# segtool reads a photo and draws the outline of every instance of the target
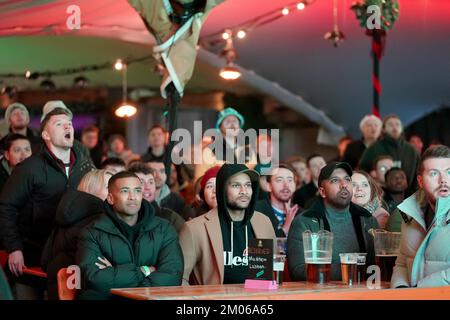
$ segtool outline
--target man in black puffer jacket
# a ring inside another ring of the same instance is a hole
[[[61,200],[58,206],[55,219],[56,225],[45,246],[42,258],[42,268],[47,274],[48,296],[49,300],[58,300],[57,279],[57,274],[60,269],[75,264],[75,257],[77,249],[78,238],[82,230],[96,218],[99,214],[104,213],[104,204],[102,200],[96,196],[88,193],[76,190],[71,190],[66,193]]]
[[[142,185],[138,177],[133,173],[127,171],[118,173],[110,178],[108,185],[108,195],[105,204],[105,214],[101,215],[82,231],[78,244],[76,262],[81,270],[81,291],[77,298],[82,299],[106,299],[110,297],[110,288],[117,288],[164,286],[176,286],[181,284],[184,265],[183,258],[176,231],[168,221],[155,216],[154,210],[151,204],[142,199]]]
[[[43,248],[54,224],[56,209],[61,197],[67,190],[76,189],[82,177],[86,173],[94,168],[90,158],[85,157],[79,148],[74,143],[74,130],[72,126],[72,112],[60,101],[50,101],[44,106],[43,115],[41,119],[41,133],[45,146],[41,152],[27,159],[17,166],[6,183],[0,195],[0,233],[5,248],[9,254],[9,270],[18,277],[22,274],[24,267],[39,266]]]

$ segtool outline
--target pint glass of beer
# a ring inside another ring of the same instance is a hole
[[[351,286],[356,283],[357,283],[357,262],[358,254],[356,253],[343,253],[339,254],[340,258],[342,279],[343,283],[348,285]]]
[[[375,259],[375,263],[380,267],[382,281],[390,281],[392,276],[393,270],[400,246],[401,232],[390,232],[380,229],[374,230]]]
[[[308,282],[323,284],[329,282],[331,270],[333,235],[332,233],[325,230],[321,230],[317,234],[307,230],[302,235],[306,268],[306,278]]]

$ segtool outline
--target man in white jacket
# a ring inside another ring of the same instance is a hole
[[[419,189],[416,193],[402,202],[398,207],[404,221],[401,228],[402,236],[399,254],[397,258],[391,281],[391,288],[410,287],[423,287],[444,286],[450,284],[450,226],[450,148],[441,145],[428,148],[422,156],[419,166],[417,178]]]

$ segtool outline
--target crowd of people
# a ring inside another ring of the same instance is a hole
[[[57,272],[74,264],[80,269],[80,284],[77,291],[77,299],[109,299],[110,288],[243,283],[247,276],[249,239],[287,238],[287,258],[290,277],[293,281],[306,280],[302,235],[304,231],[329,230],[334,234],[331,280],[341,280],[339,253],[366,252],[368,264],[375,264],[374,240],[370,230],[379,228],[402,233],[401,246],[391,282],[392,287],[447,285],[450,280],[450,263],[446,240],[450,218],[450,148],[438,144],[423,150],[423,143],[417,134],[406,141],[401,120],[394,114],[382,119],[369,114],[360,121],[361,140],[345,137],[340,141],[337,158],[328,160],[321,154],[293,155],[271,168],[273,146],[270,135],[258,135],[255,150],[237,138],[244,126],[244,117],[232,107],[219,112],[216,128],[223,138],[218,150],[211,142],[203,141],[202,150],[208,161],[200,164],[172,164],[168,152],[169,133],[157,123],[148,130],[148,150],[141,156],[128,148],[125,137],[112,133],[105,144],[99,139],[100,129],[92,125],[82,129],[80,142],[75,139],[71,110],[61,101],[49,101],[43,108],[39,134],[30,128],[27,107],[17,102],[10,105],[4,115],[10,131],[0,141],[2,153],[0,173],[0,249],[8,256],[3,269],[16,299],[58,299]],[[40,266],[47,276],[44,284],[24,274],[24,268]],[[232,154],[233,162],[224,156]]]

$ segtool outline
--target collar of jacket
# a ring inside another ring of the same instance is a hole
[[[366,244],[364,238],[361,222],[361,218],[366,217],[372,217],[369,211],[360,206],[356,205],[351,202],[349,208],[355,232],[361,252],[366,252]],[[331,231],[331,229],[327,218],[326,217],[326,209],[322,198],[315,201],[311,207],[302,214],[302,216],[310,218],[316,218],[323,221],[324,230]]]
[[[93,224],[93,228],[115,235],[124,237],[123,236],[119,229],[118,230],[111,218],[105,213],[102,213],[99,217]],[[150,215],[148,224],[142,226],[141,232],[145,232],[150,231],[155,227],[156,223],[154,217],[155,215],[153,207],[146,200],[142,200],[141,208],[139,212],[143,210]],[[111,206],[110,206],[105,199],[104,205],[106,210],[112,210]]]
[[[424,214],[424,209],[421,207],[417,198],[419,194],[420,191],[418,191],[412,195],[399,204],[397,207],[400,211],[404,213],[414,220],[425,230],[427,229],[426,226]]]
[[[171,192],[170,189],[167,184],[164,184],[159,195],[158,199],[156,199],[157,204],[160,206],[161,206],[161,201],[169,195],[170,195]]]
[[[46,146],[44,146],[43,149],[42,153],[44,158],[54,167],[60,171],[62,171],[66,176],[65,168],[62,168],[62,167],[58,162],[56,158]],[[72,172],[73,169],[76,165],[79,159],[81,159],[81,152],[74,144],[72,148],[71,147],[71,151],[70,160],[71,158],[70,172],[69,177]],[[62,161],[58,159],[59,160],[61,164],[63,162]],[[72,164],[72,160],[73,158],[73,162]]]
[[[1,165],[8,175],[10,176],[12,171],[5,157],[3,156],[1,159]]]
[[[221,230],[218,212],[216,207],[209,211],[202,216],[205,220],[204,224],[209,238],[211,242],[212,250],[214,252],[210,253],[215,256],[214,257],[218,267],[221,281],[223,284],[224,274],[223,247],[223,243]],[[266,235],[261,235],[259,231],[258,225],[262,225],[265,221],[261,219],[262,213],[260,217],[255,210],[250,220],[250,222],[255,233],[256,238]]]

